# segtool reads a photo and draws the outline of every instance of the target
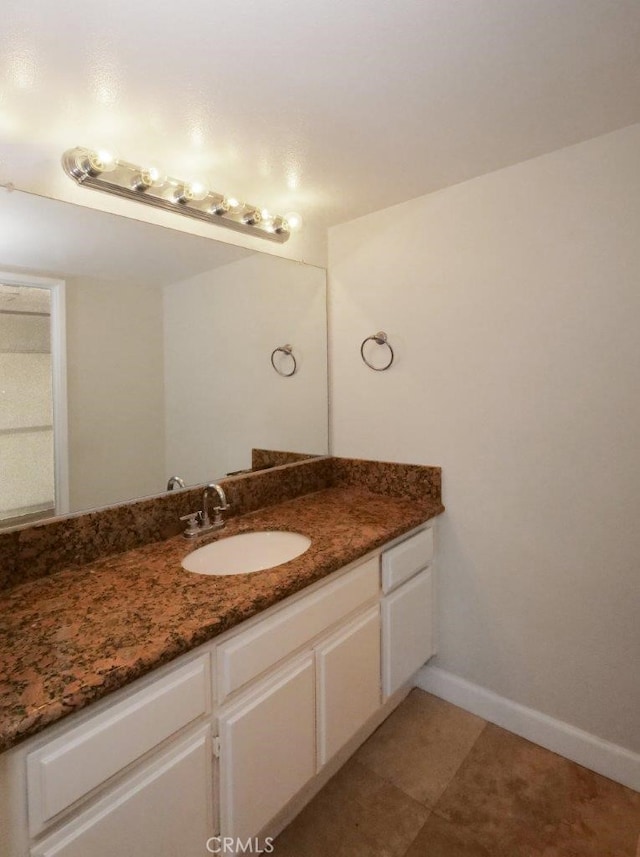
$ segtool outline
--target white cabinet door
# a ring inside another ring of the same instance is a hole
[[[79,814],[59,831],[32,848],[30,857],[151,857],[175,857],[181,855],[204,857],[208,854],[206,843],[213,833],[211,728],[207,726],[190,738],[180,742],[87,811]]]
[[[315,774],[315,689],[313,656],[311,652],[296,660],[219,714],[220,757],[219,764],[220,775],[221,835],[245,839],[257,835],[264,827]]]
[[[394,592],[382,599],[383,697],[384,701],[409,680],[426,661],[434,654],[433,633],[433,608],[432,569],[425,569]]]
[[[380,612],[377,604],[346,627],[341,629],[316,649],[317,667],[318,732],[318,769],[334,756],[380,706]]]

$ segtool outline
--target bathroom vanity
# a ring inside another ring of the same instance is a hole
[[[114,854],[159,855],[206,855],[217,848],[216,836],[261,840],[277,834],[404,697],[418,668],[434,653],[433,516],[406,500],[336,486],[230,521],[228,534],[267,527],[306,532],[313,542],[306,554],[275,569],[213,580],[181,569],[178,560],[190,550],[181,537],[107,559],[88,568],[36,582],[48,603],[61,585],[99,588],[88,613],[103,605],[102,622],[125,608],[127,621],[147,628],[150,618],[138,616],[145,606],[153,614],[158,605],[147,600],[154,593],[162,606],[154,620],[158,635],[113,654],[130,667],[125,684],[45,728],[24,725],[34,733],[0,755],[0,787],[8,798],[3,809],[0,856],[9,857],[106,857]],[[105,680],[99,664],[93,663],[93,673],[84,675],[84,688]],[[167,658],[167,651],[191,631],[183,654]],[[89,645],[85,667],[98,656],[99,631]],[[112,612],[102,599],[111,586]],[[104,658],[109,656],[106,627]],[[142,677],[129,680],[136,669]],[[162,638],[164,654],[156,648]]]

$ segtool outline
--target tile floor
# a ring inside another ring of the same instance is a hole
[[[274,857],[640,857],[640,793],[630,790],[416,688],[277,839]]]

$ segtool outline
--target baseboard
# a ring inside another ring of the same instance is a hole
[[[640,755],[538,711],[519,704],[439,668],[426,665],[421,669],[416,678],[416,685],[422,689],[581,765],[640,792]]]

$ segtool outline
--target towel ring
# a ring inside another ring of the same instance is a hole
[[[365,364],[374,371],[386,371],[393,364],[394,358],[394,353],[393,349],[389,343],[387,338],[387,334],[383,331],[380,331],[364,339],[360,348],[361,357]],[[377,344],[386,346],[388,349],[390,354],[389,359],[387,364],[381,367],[376,367],[369,362],[365,356],[364,351],[365,346],[368,341],[373,341]]]
[[[297,364],[296,359],[292,352],[292,346],[288,344],[283,346],[275,348],[271,355],[271,363],[275,371],[283,377],[289,377],[295,374],[297,370]],[[280,352],[291,358],[293,364],[290,372],[286,372],[277,367],[274,359],[277,352]]]

